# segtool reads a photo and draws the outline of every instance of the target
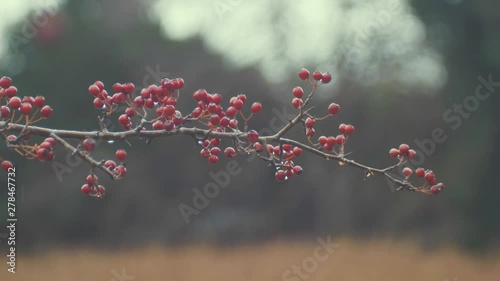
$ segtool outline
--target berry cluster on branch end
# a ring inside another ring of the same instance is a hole
[[[382,169],[372,168],[347,158],[346,147],[355,130],[354,125],[341,123],[338,128],[339,133],[313,138],[316,133],[315,127],[318,122],[325,122],[340,114],[340,105],[331,102],[324,110],[317,110],[319,115],[315,115],[311,103],[318,87],[331,81],[332,77],[329,73],[315,72],[311,73],[306,69],[301,69],[297,76],[307,84],[310,89],[307,94],[301,86],[297,86],[292,89],[291,104],[297,110],[296,115],[275,134],[262,136],[251,125],[251,118],[263,110],[262,104],[257,101],[250,104],[243,93],[229,98],[228,106],[224,106],[223,96],[217,93],[210,93],[204,89],[196,90],[192,96],[195,104],[193,109],[184,114],[176,107],[185,81],[181,78],[170,79],[163,78],[160,85],[153,84],[138,91],[133,83],[115,83],[108,93],[103,82],[98,81],[89,86],[88,92],[93,98],[93,106],[101,111],[98,120],[100,129],[90,132],[54,129],[35,126],[33,124],[52,115],[52,108],[46,105],[43,96],[19,98],[17,88],[13,87],[11,78],[6,77],[0,78],[0,92],[1,110],[0,131],[7,146],[28,159],[38,158],[41,162],[54,160],[54,147],[58,144],[70,151],[74,157],[79,157],[90,165],[90,172],[81,188],[81,193],[97,198],[103,198],[105,194],[105,187],[100,185],[96,172],[100,171],[114,179],[122,179],[127,173],[126,162],[127,152],[120,148],[115,154],[117,162],[110,159],[95,160],[92,156],[93,151],[101,144],[98,140],[109,141],[118,141],[130,144],[129,140],[136,139],[149,143],[156,138],[183,135],[193,137],[200,149],[200,156],[212,164],[216,164],[221,156],[232,158],[242,154],[253,153],[274,168],[276,181],[283,181],[303,173],[304,169],[295,163],[305,151],[329,160],[334,159],[342,166],[347,165],[364,170],[366,177],[377,174],[384,176],[399,186],[398,190],[405,190],[427,194],[438,194],[444,187],[443,183],[438,183],[433,171],[419,168],[415,171],[406,166],[400,175],[396,172],[417,154],[405,144],[400,145],[398,149],[390,149],[390,155],[398,159],[398,163]],[[295,126],[303,128],[303,140],[295,140],[284,137]],[[426,180],[422,185],[415,186],[409,181],[413,174]],[[0,158],[3,170],[7,170],[14,165],[9,161]],[[110,131],[112,123],[119,124],[123,131]],[[39,144],[31,138],[33,136],[44,138]],[[76,146],[70,145],[69,140],[80,140]],[[16,112],[21,114],[21,118],[15,118]]]

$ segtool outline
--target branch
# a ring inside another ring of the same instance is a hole
[[[82,193],[99,198],[104,197],[104,187],[98,184],[93,171],[97,167],[114,180],[123,178],[127,172],[124,163],[126,153],[123,149],[116,151],[116,157],[120,163],[118,167],[113,160],[97,161],[90,154],[95,147],[95,139],[107,141],[122,141],[127,143],[131,139],[140,139],[150,143],[153,139],[182,135],[190,136],[202,147],[201,156],[214,165],[219,159],[221,139],[231,139],[234,147],[227,147],[223,152],[229,159],[237,155],[236,151],[255,153],[263,160],[270,163],[276,171],[275,176],[278,182],[302,173],[302,168],[294,163],[295,159],[301,155],[303,150],[328,160],[334,159],[341,165],[347,165],[363,170],[366,178],[376,174],[381,175],[400,187],[396,189],[429,194],[438,194],[444,187],[443,183],[438,184],[433,171],[418,168],[414,173],[420,178],[425,178],[425,183],[417,188],[408,181],[414,171],[407,167],[403,171],[402,180],[390,174],[415,156],[415,152],[405,144],[400,145],[399,149],[391,149],[390,156],[400,159],[397,164],[381,169],[366,166],[346,157],[345,144],[354,131],[354,126],[343,124],[339,126],[340,135],[334,136],[320,136],[316,144],[312,139],[316,122],[332,117],[338,113],[340,105],[333,103],[328,106],[328,115],[317,119],[311,112],[315,107],[310,105],[318,86],[330,82],[332,76],[327,73],[314,72],[311,79],[308,71],[304,69],[299,72],[299,77],[311,85],[310,92],[303,101],[304,90],[300,87],[294,88],[292,105],[298,110],[297,114],[275,134],[270,136],[261,136],[254,130],[248,130],[249,120],[263,108],[259,102],[252,103],[250,114],[246,118],[242,111],[247,98],[243,93],[228,100],[230,105],[225,111],[221,104],[222,97],[217,94],[210,94],[203,89],[198,90],[192,95],[198,104],[191,113],[184,115],[175,107],[184,83],[181,78],[171,79],[163,79],[160,86],[152,85],[141,90],[140,95],[135,96],[135,86],[131,83],[113,85],[114,94],[110,97],[99,80],[89,87],[89,93],[95,97],[93,103],[96,108],[102,109],[102,117],[98,117],[100,130],[91,131],[62,130],[36,126],[32,124],[52,116],[52,109],[45,105],[45,100],[42,96],[17,98],[17,88],[13,87],[10,78],[4,77],[0,79],[0,102],[6,100],[6,105],[0,108],[0,132],[8,147],[13,149],[23,156],[32,159],[37,158],[43,161],[51,161],[54,157],[52,148],[58,143],[91,165],[91,173],[82,189]],[[123,129],[120,133],[108,131],[104,121],[111,117],[121,104],[127,106],[126,112],[118,117],[118,121]],[[306,143],[284,137],[290,130],[300,124],[304,126]],[[32,135],[46,138],[41,144],[30,144],[29,140]],[[12,163],[1,159],[3,170],[8,170]],[[191,121],[207,128],[189,127],[184,126]],[[82,140],[76,148],[66,140]],[[239,130],[238,117],[244,121],[244,131]],[[156,117],[148,118],[148,111],[156,112]],[[22,115],[14,121],[17,110]]]

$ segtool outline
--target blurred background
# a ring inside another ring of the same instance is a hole
[[[337,133],[339,123],[353,123],[357,130],[346,147],[356,161],[380,168],[394,164],[387,151],[405,142],[420,153],[415,165],[433,169],[447,189],[437,197],[397,191],[380,176],[364,180],[364,172],[307,154],[296,162],[304,168],[304,174],[283,183],[276,183],[272,169],[259,159],[243,155],[235,159],[241,172],[229,177],[228,184],[205,206],[187,218],[181,213],[182,206],[194,207],[195,190],[203,191],[205,185],[216,182],[213,175],[227,172],[226,158],[214,166],[199,158],[199,149],[189,137],[158,139],[148,145],[135,140],[131,149],[126,143],[102,143],[93,155],[98,159],[111,159],[118,148],[128,149],[127,178],[116,182],[100,177],[108,192],[104,201],[82,196],[79,189],[89,171],[87,164],[70,159],[66,151],[59,149],[54,165],[21,159],[2,146],[0,155],[13,161],[17,167],[18,261],[19,280],[131,280],[115,276],[123,268],[138,280],[213,280],[330,280],[336,276],[339,280],[402,280],[455,280],[470,279],[493,280],[500,240],[500,183],[495,175],[500,154],[499,98],[500,84],[500,2],[491,0],[370,0],[251,1],[231,0],[119,0],[57,1],[44,0],[0,1],[0,76],[11,76],[21,95],[43,95],[54,110],[54,117],[38,124],[58,129],[97,130],[96,110],[86,89],[98,79],[110,88],[115,82],[133,82],[138,88],[159,83],[162,77],[183,77],[186,83],[177,108],[188,113],[195,105],[190,95],[200,87],[223,95],[225,105],[230,97],[244,92],[250,101],[262,101],[264,111],[251,120],[251,128],[277,130],[293,112],[291,88],[305,85],[296,75],[301,67],[332,73],[333,82],[320,88],[316,97],[318,117],[327,112],[323,105],[336,102],[343,108],[338,116],[316,125],[317,136]],[[306,278],[286,279],[282,274],[295,263],[299,264],[316,249],[318,236],[340,243],[339,251]],[[6,193],[0,194],[0,221],[6,222]],[[289,136],[304,141],[300,127],[294,129]],[[5,234],[0,247],[6,250]],[[436,139],[436,129],[445,135]]]

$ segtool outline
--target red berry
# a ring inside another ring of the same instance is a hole
[[[431,194],[436,195],[440,193],[440,191],[436,186],[432,186],[430,190]]]
[[[252,113],[256,113],[260,112],[262,108],[262,104],[259,102],[254,102],[251,107],[251,109]]]
[[[10,77],[2,76],[4,77],[0,78],[0,87],[5,89],[10,87],[12,84],[12,79]]]
[[[234,117],[238,111],[235,107],[231,106],[226,110],[226,115],[229,117]]]
[[[95,98],[93,102],[94,107],[99,108],[97,109],[103,108],[104,104],[104,103],[101,99],[97,98]]]
[[[50,151],[48,149],[44,148],[39,148],[37,151],[37,156],[39,160],[45,160],[48,155],[48,154]]]
[[[27,102],[23,102],[21,105],[20,109],[22,114],[25,115],[26,115],[30,114],[32,110],[32,106],[31,104]]]
[[[283,144],[282,147],[283,151],[290,151],[292,149],[292,145],[290,144]]]
[[[408,157],[409,159],[413,159],[416,155],[416,151],[412,149],[411,148],[408,152]]]
[[[220,117],[216,114],[213,114],[212,116],[211,114],[210,121],[211,124],[216,126],[219,125],[220,121]]]
[[[305,122],[305,126],[308,128],[310,128],[314,127],[314,126],[316,122],[316,120],[312,118],[308,117]]]
[[[420,178],[424,177],[425,175],[425,170],[422,168],[418,168],[415,172],[416,176]]]
[[[212,102],[218,105],[219,105],[222,99],[222,96],[219,94],[216,93],[212,95]]]
[[[172,114],[174,114],[176,110],[174,106],[170,105],[165,105],[164,108],[164,112],[165,116],[170,117],[174,115]]]
[[[5,88],[4,94],[9,98],[11,98],[17,95],[18,91],[16,87],[12,86],[11,86],[6,89]]]
[[[298,74],[299,78],[303,80],[307,80],[309,78],[310,74],[308,70],[304,68],[300,70]]]
[[[318,143],[321,145],[323,145],[327,143],[327,138],[324,136],[320,136],[318,139]]]
[[[227,147],[224,151],[224,155],[229,158],[234,158],[232,157],[236,156],[236,152],[234,148],[232,147]]]
[[[326,140],[326,144],[331,147],[333,147],[337,142],[336,138],[332,136],[328,137]]]
[[[328,108],[328,112],[329,110],[330,115],[334,115],[338,113],[340,109],[340,106],[339,105],[335,103],[331,103]]]
[[[10,98],[10,99],[8,103],[9,107],[11,107],[13,109],[19,109],[21,105],[21,99],[18,97],[14,97]]]
[[[91,138],[86,138],[83,142],[83,148],[87,151],[89,152],[94,150],[96,146],[95,140]]]
[[[254,144],[254,148],[256,152],[262,152],[264,149],[263,145],[261,143],[257,142],[255,143]]]
[[[273,153],[277,155],[281,155],[281,151],[279,146],[275,146],[273,149]]]
[[[221,117],[220,123],[219,121],[220,126],[225,127],[227,127],[230,123],[231,120],[226,116],[225,115],[222,119]]]
[[[193,95],[193,98],[198,101],[203,101],[207,99],[208,94],[206,90],[204,89],[199,89],[201,90],[197,90]]]
[[[154,130],[162,130],[164,129],[164,125],[162,121],[158,120],[156,121],[152,124],[153,131]]]
[[[313,73],[313,79],[317,81],[321,80],[323,76],[321,72],[317,71]]]
[[[242,94],[239,94],[237,97],[237,99],[241,100],[243,103],[246,103],[246,99],[247,101],[246,95]]]
[[[392,148],[389,153],[390,153],[390,156],[394,158],[396,158],[400,153],[400,151],[398,149]]]
[[[336,138],[337,145],[338,144],[340,145],[345,143],[346,141],[346,137],[345,139],[344,135],[338,135]]]
[[[104,82],[98,81],[97,81],[93,84],[96,85],[100,90],[100,91],[104,90],[104,86],[105,87],[103,83]]]
[[[125,177],[126,173],[127,173],[127,169],[122,165],[120,165],[116,167],[115,170],[114,170],[118,177]]]
[[[151,91],[147,88],[143,88],[141,91],[140,95],[143,99],[147,99],[150,98],[151,94]]]
[[[101,90],[98,86],[94,84],[95,85],[91,85],[88,90],[91,95],[95,97],[97,97],[101,91]]]
[[[123,85],[119,83],[115,83],[113,86],[113,90],[118,93],[119,92],[120,92],[124,91],[124,87]]]
[[[217,156],[219,155],[221,151],[219,147],[212,147],[214,148],[210,149],[210,153],[211,155],[215,155]]]
[[[105,194],[105,187],[101,185],[98,185],[98,189],[97,187],[99,193],[100,193],[101,196],[104,196]]]
[[[279,170],[275,173],[275,177],[277,181],[284,181],[286,178],[285,172],[283,170]]]
[[[122,149],[120,149],[116,151],[115,155],[118,160],[121,161],[125,160],[127,155],[126,151]]]
[[[183,88],[183,87],[185,83],[183,79],[184,78],[178,78],[175,80],[177,83],[176,88],[179,89]]]
[[[55,140],[53,139],[55,138],[50,137],[46,138],[43,142],[44,144],[45,142],[50,144],[50,147],[54,147],[56,144]]]
[[[125,126],[126,125],[130,124],[131,120],[130,119],[127,115],[123,114],[119,116],[118,120],[120,124]]]
[[[132,107],[128,107],[125,111],[125,114],[129,117],[133,117],[135,115],[135,111]]]
[[[153,108],[154,106],[154,101],[152,99],[149,99],[145,100],[145,104],[144,102],[145,107],[149,108]]]
[[[403,154],[407,154],[410,148],[407,144],[401,144],[399,148],[400,153],[403,155]]]
[[[244,104],[244,103],[241,99],[237,99],[233,102],[232,106],[236,108],[237,110],[241,110]]]
[[[2,168],[5,172],[9,172],[9,169],[12,168],[13,168],[13,164],[9,161],[8,160],[4,160],[3,162],[2,160],[1,166],[2,164]]]
[[[109,170],[114,170],[116,166],[116,163],[112,160],[107,160],[106,162],[105,160],[104,166]]]
[[[443,183],[439,183],[433,186],[435,187],[440,191],[442,191],[445,187]]]
[[[6,118],[10,116],[10,111],[9,107],[5,106],[1,106],[0,110],[0,114],[2,118]]]
[[[34,103],[36,107],[41,108],[45,105],[45,98],[42,96],[36,96],[34,100]]]
[[[304,94],[304,90],[300,87],[295,87],[292,91],[293,95],[297,98],[301,99]]]
[[[127,84],[123,85],[123,89],[126,93],[130,94],[131,93],[135,90],[135,85],[132,83],[125,83]]]
[[[302,99],[298,98],[294,98],[292,101],[292,105],[296,108],[298,109],[298,108],[302,107],[303,103]]]
[[[144,98],[142,96],[138,96],[134,99],[134,103],[137,107],[142,108],[144,105]]]
[[[92,186],[93,185],[98,183],[98,177],[94,175],[92,176],[93,175],[88,175],[86,178],[86,180],[87,184]]]
[[[413,172],[412,169],[411,169],[407,167],[405,168],[404,168],[402,172],[405,177],[410,177],[408,176],[412,175]]]
[[[221,107],[216,104],[212,102],[212,103],[209,104],[207,108],[209,112],[215,114],[219,114],[221,111]]]
[[[238,127],[238,121],[236,120],[230,120],[229,124],[229,128],[230,127],[234,129],[237,129]]]
[[[200,152],[200,156],[203,158],[208,158],[211,154],[210,155],[210,150],[206,148],[202,149]]]
[[[43,108],[41,110],[41,114],[43,118],[48,118],[53,115],[53,110],[50,106],[46,105],[47,106],[43,106]]]
[[[327,73],[323,73],[322,76],[322,82],[326,84],[330,82],[332,78],[331,74]]]
[[[219,159],[218,160],[218,156],[214,155],[210,155],[208,158],[209,163],[214,164],[216,164],[217,163]]]
[[[173,130],[175,126],[174,122],[170,120],[166,120],[164,123],[164,129],[168,131],[169,131]]]
[[[51,151],[49,151],[45,159],[45,161],[52,161],[54,158],[54,153]]]
[[[42,142],[39,146],[39,148],[42,148],[50,150],[52,149],[52,144],[48,142],[44,142],[46,141]]]
[[[433,183],[436,179],[435,175],[433,174],[435,173],[429,172],[425,173],[425,177],[424,175],[426,181],[430,184],[434,184]]]
[[[31,96],[24,96],[22,100],[23,104],[25,102],[29,103],[33,106],[35,103],[35,99]]]
[[[315,133],[315,129],[313,128],[306,128],[305,134],[307,138],[313,137]]]
[[[339,129],[340,133],[344,134],[345,132],[346,124],[343,123],[339,125]]]
[[[351,135],[354,131],[354,126],[352,125],[346,125],[345,130],[345,134],[347,135]]]
[[[293,151],[294,156],[298,157],[299,156],[302,154],[302,149],[299,147],[295,147],[294,146]]]
[[[303,170],[301,166],[294,166],[293,169],[293,171],[295,175],[299,175],[303,173]]]
[[[84,184],[81,188],[81,190],[82,194],[87,195],[91,192],[91,188],[88,184]]]
[[[251,130],[249,131],[248,131],[247,135],[247,139],[250,143],[254,143],[258,141],[259,135],[255,130]]]

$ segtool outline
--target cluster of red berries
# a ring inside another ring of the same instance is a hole
[[[347,142],[348,138],[349,135],[353,134],[354,130],[354,126],[349,124],[341,124],[339,127],[340,134],[336,136],[320,136],[318,139],[318,145],[326,151],[334,151],[334,146],[338,145],[342,147]]]
[[[141,90],[140,95],[135,96],[135,87],[133,83],[115,83],[113,86],[114,95],[109,96],[102,82],[98,81],[89,87],[89,93],[95,97],[93,102],[95,107],[105,109],[108,115],[111,113],[121,104],[128,105],[124,113],[118,117],[118,122],[125,131],[133,128],[132,122],[131,118],[136,115],[141,118],[145,118],[145,110],[155,108],[157,117],[152,124],[153,130],[165,130],[169,131],[180,125],[184,122],[184,118],[176,108],[177,101],[179,94],[178,90],[184,87],[184,81],[181,77],[174,79],[163,79],[160,87],[153,84]],[[141,109],[142,113],[138,110]]]
[[[413,159],[416,155],[416,154],[415,150],[411,149],[410,149],[409,145],[405,144],[401,144],[399,147],[399,149],[394,148],[390,149],[389,153],[391,156],[391,157],[395,158],[397,157],[401,159]]]
[[[328,72],[324,73],[318,71],[314,71],[316,72],[313,72],[312,77],[315,81],[320,81],[325,84],[329,83],[332,79],[332,76]],[[306,69],[304,68],[300,70],[298,74],[299,78],[303,80],[309,80],[310,78],[310,72]]]
[[[298,86],[294,88],[293,87],[292,93],[294,97],[292,100],[292,106],[298,109],[302,107],[304,103],[303,99],[304,93],[304,91],[302,87]],[[328,73],[322,73],[318,71],[315,71],[312,76],[315,81],[320,81],[324,84],[326,84],[330,82],[332,78],[332,76]],[[308,80],[311,84],[312,82],[310,79],[310,74],[308,70],[304,68],[304,69],[300,70],[298,74],[299,78],[303,80]],[[332,114],[332,115],[336,113],[337,112],[333,113]]]
[[[19,122],[13,120],[14,115],[10,116],[12,111],[19,110],[22,115],[27,116],[34,112],[33,116],[29,119],[27,119],[29,123],[34,123],[38,121],[42,118],[48,118],[53,115],[53,111],[51,107],[45,104],[45,98],[42,96],[38,96],[34,97],[30,96],[24,96],[22,99],[17,96],[18,92],[17,88],[12,85],[12,79],[4,76],[5,77],[0,78],[0,100],[6,99],[8,105],[2,105],[0,109],[0,113],[2,121],[7,120],[7,118],[11,117],[10,122],[15,123]],[[38,112],[40,112],[40,119],[34,120]]]
[[[81,190],[82,194],[91,196],[99,199],[104,197],[105,193],[105,187],[101,185],[99,185],[97,176],[93,174],[89,174],[86,178],[86,182],[83,186],[82,184]]]
[[[303,170],[301,166],[295,165],[293,161],[285,161],[281,167],[276,171],[275,175],[275,179],[278,181],[284,181],[290,178],[295,175],[299,175],[303,173]]]
[[[104,197],[105,193],[105,189],[104,186],[98,184],[98,177],[93,174],[89,174],[86,179],[86,183],[81,187],[81,191],[84,195],[88,195],[93,197],[100,198]],[[127,171],[124,165],[124,161],[127,156],[126,150],[120,149],[116,151],[115,155],[117,159],[120,163],[120,165],[116,165],[115,161],[111,160],[105,161],[104,166],[105,167],[112,172],[114,172],[117,176],[121,177],[125,176]]]
[[[408,167],[405,167],[402,171],[403,175],[404,175],[406,180],[408,180],[412,174],[414,174],[419,178],[423,178],[426,180],[425,181],[424,185],[420,188],[424,189],[428,189],[430,193],[435,195],[441,192],[445,187],[446,186],[442,183],[438,183],[438,181],[433,171],[420,168],[416,169],[414,173],[412,169]]]
[[[290,144],[283,144],[280,146],[275,146],[268,144],[267,147],[268,151],[272,154],[274,159],[280,160],[280,165],[277,166],[277,170],[275,174],[275,179],[278,181],[283,181],[288,179],[295,175],[300,175],[303,171],[302,167],[294,164],[293,159],[302,155],[302,149],[299,147],[294,147]]]
[[[54,158],[53,148],[54,148],[56,144],[55,140],[51,137],[47,137],[41,144],[37,146],[36,150],[36,154],[39,160],[42,161],[52,161]]]
[[[439,183],[433,171],[429,170],[424,170],[423,168],[419,168],[414,171],[410,167],[405,167],[402,171],[406,181],[414,174],[419,178],[425,178],[425,184],[417,189],[424,190],[428,190],[430,193],[435,195],[442,191],[445,187],[443,183]],[[395,158],[398,157],[400,160],[399,165],[406,163],[408,159],[413,159],[416,155],[416,151],[412,149],[406,144],[400,144],[399,149],[393,148],[389,152],[391,156]]]
[[[200,143],[203,148],[200,152],[201,157],[205,159],[207,159],[208,162],[212,164],[216,164],[219,160],[219,156],[221,151],[219,147],[220,143],[221,145],[221,140],[217,138],[213,138],[209,140],[207,139],[206,139],[200,142]]]
[[[5,105],[1,105],[0,110],[0,120],[15,124],[23,121],[27,125],[35,123],[43,119],[51,117],[53,113],[53,109],[49,106],[45,104],[45,98],[42,96],[30,96],[18,97],[18,89],[14,86],[10,77],[3,76],[0,80],[0,104],[5,101]],[[52,161],[54,158],[53,148],[55,145],[55,140],[52,138],[46,138],[41,144],[32,146],[26,143],[29,139],[29,135],[23,135],[20,140],[16,135],[10,135],[6,137],[7,143],[14,146],[17,152],[30,159],[37,158],[42,161]],[[13,166],[10,161],[4,160],[1,167],[5,170]],[[21,116],[16,119],[15,116],[16,111],[20,112]],[[16,143],[22,140],[26,142],[21,144]]]

